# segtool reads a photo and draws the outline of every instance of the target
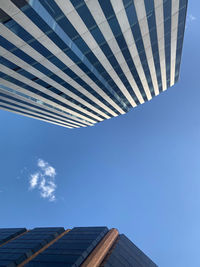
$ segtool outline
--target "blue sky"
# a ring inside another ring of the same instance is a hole
[[[0,227],[22,227],[32,228],[38,226],[62,226],[66,227],[97,225],[105,225],[118,228],[121,233],[125,233],[131,240],[161,267],[183,267],[200,266],[199,248],[200,238],[200,109],[199,101],[200,95],[199,77],[198,77],[200,57],[199,49],[200,45],[200,18],[199,13],[200,5],[199,1],[190,1],[188,9],[188,18],[183,50],[180,79],[176,85],[147,103],[131,110],[128,114],[102,122],[92,127],[71,130],[4,111],[0,111],[0,119],[1,123],[0,154],[1,177],[0,182],[0,208],[1,212]],[[30,184],[31,175],[36,175],[38,184],[31,191]],[[41,184],[44,178],[52,183],[51,192]]]

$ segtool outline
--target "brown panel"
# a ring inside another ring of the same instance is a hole
[[[100,242],[87,258],[83,263],[81,266],[82,267],[99,267],[104,258],[107,254],[117,238],[119,234],[117,229],[111,229],[106,235]]]
[[[69,232],[71,230],[69,229],[66,230],[58,236],[53,240],[47,244],[38,251],[35,253],[30,257],[20,264],[16,266],[21,267],[28,263],[30,261],[34,259],[37,255],[41,253],[54,243],[58,240],[63,236]]]

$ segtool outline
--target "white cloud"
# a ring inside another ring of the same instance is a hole
[[[48,181],[43,177],[39,186],[39,187],[41,191],[41,193],[40,191],[42,197],[44,198],[48,198],[50,201],[54,201],[55,200],[55,196],[54,192],[56,188],[56,184],[54,182],[50,181]]]
[[[189,29],[194,21],[197,20],[197,16],[196,18],[193,14],[189,14],[187,17],[186,24],[186,29]]]
[[[50,166],[46,168],[45,171],[45,175],[52,177],[55,177],[56,173],[54,168],[51,166]]]
[[[38,162],[38,167],[40,167],[46,176],[55,177],[56,173],[54,168],[48,164],[48,163],[41,159],[39,159]]]
[[[196,20],[197,18],[191,14],[189,16],[189,20],[192,21]]]
[[[55,168],[49,165],[49,163],[41,159],[38,159],[37,165],[38,167],[38,171],[35,173],[30,175],[29,184],[31,189],[39,188],[38,189],[42,198],[46,198],[50,201],[55,201],[56,199],[55,194],[56,186],[55,179],[56,173]]]
[[[29,183],[30,183],[30,189],[32,189],[36,187],[38,183],[39,177],[39,173],[35,173],[31,175]]]
[[[38,167],[43,168],[45,168],[46,164],[49,164],[43,161],[45,160],[39,159],[38,159]]]

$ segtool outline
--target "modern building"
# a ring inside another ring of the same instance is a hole
[[[105,267],[154,267],[158,266],[155,264],[123,234],[119,234],[117,229],[108,230],[108,227],[76,227],[71,230],[66,230],[62,227],[51,227],[47,228],[35,228],[32,230],[26,230],[26,228],[6,228],[0,229],[0,267],[20,267],[24,266],[31,267]]]
[[[150,100],[176,83],[179,76],[187,6],[187,0],[70,0],[0,0],[0,108],[34,118],[71,128],[90,126],[96,123],[128,112],[131,108]]]

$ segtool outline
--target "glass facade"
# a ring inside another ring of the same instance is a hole
[[[156,267],[157,265],[152,261],[137,247],[124,235],[122,233],[118,238],[112,251],[108,257],[104,260],[100,266],[101,267],[110,267],[114,266],[116,267],[127,266],[142,267],[140,266]]]
[[[130,0],[116,1],[112,0],[106,1],[91,0],[87,1],[76,1],[72,0],[65,3],[59,0],[46,1],[40,0],[19,1],[15,0],[2,0],[0,8],[0,108],[8,110],[54,123],[70,128],[85,127],[127,112],[132,108],[149,100],[177,82],[179,76],[187,7],[187,0],[144,0],[137,2]]]
[[[138,248],[123,234],[119,234],[118,230],[114,228],[109,230],[107,227],[77,227],[65,230],[63,227],[45,227],[43,228],[36,228],[27,231],[26,228],[4,228],[0,229],[0,266],[22,266],[33,267],[37,266],[44,267],[48,266],[49,267],[76,267],[83,266],[92,267],[96,266],[103,267],[119,267],[123,266],[136,267],[154,267],[158,266]]]

